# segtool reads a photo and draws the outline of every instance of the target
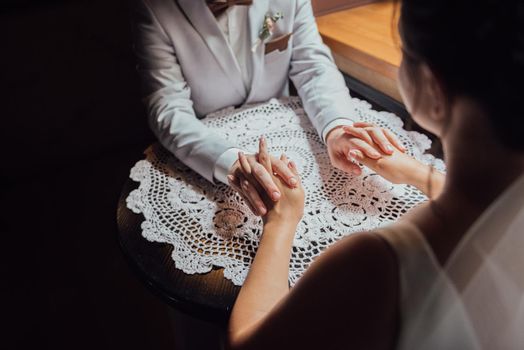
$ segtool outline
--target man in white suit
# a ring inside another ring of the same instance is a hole
[[[212,112],[226,107],[267,101],[272,98],[289,95],[289,78],[293,82],[302,101],[306,112],[319,134],[326,143],[333,165],[347,172],[360,173],[360,168],[351,162],[348,155],[350,150],[360,150],[370,158],[379,158],[380,154],[373,145],[378,145],[384,153],[392,153],[392,145],[402,148],[390,132],[363,124],[354,124],[354,111],[344,79],[333,62],[329,49],[323,44],[316,25],[309,0],[137,0],[135,49],[139,60],[138,69],[145,87],[145,99],[152,129],[163,145],[185,164],[208,180],[229,183],[245,197],[255,214],[264,215],[266,209],[254,183],[243,187],[236,181],[235,174],[238,168],[238,146],[220,137],[201,123],[199,119]],[[268,174],[261,174],[259,179],[268,195],[274,200],[279,200],[279,192]],[[281,162],[274,160],[275,170],[292,187],[296,182],[291,171]],[[273,17],[271,35],[267,38],[260,38],[260,32],[266,22],[267,16]],[[351,127],[344,131],[341,126]],[[280,12],[284,18],[276,17]]]

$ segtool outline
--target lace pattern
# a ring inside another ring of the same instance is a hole
[[[298,98],[286,98],[235,110],[231,108],[209,115],[203,123],[248,152],[257,152],[258,138],[265,134],[271,153],[277,155],[284,153],[298,165],[306,192],[305,215],[296,232],[290,266],[290,282],[293,286],[310,264],[322,251],[341,238],[356,232],[371,230],[396,220],[411,208],[428,199],[412,186],[394,185],[367,169],[359,176],[348,175],[332,167],[325,146],[309,121]],[[141,185],[127,197],[127,205],[133,212],[143,214],[142,233],[147,240],[173,245],[172,257],[178,268],[189,274],[209,272],[213,266],[224,267],[224,276],[237,285],[242,285],[256,251],[261,233],[262,220],[253,215],[238,194],[225,185],[213,185],[189,169],[162,147],[155,145],[145,151],[146,158],[140,161],[132,168],[130,177]],[[370,122],[393,131],[408,149],[408,153],[427,164],[433,164],[437,169],[444,170],[444,162],[424,153],[432,143],[424,134],[404,131],[401,119],[390,113],[373,111],[367,102],[353,99],[357,109],[357,120]]]

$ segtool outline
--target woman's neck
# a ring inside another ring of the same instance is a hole
[[[456,106],[446,132],[442,138],[447,168],[446,183],[441,195],[430,204],[429,209],[421,220],[417,220],[421,228],[441,263],[445,262],[461,238],[486,209],[492,203],[520,176],[524,173],[524,155],[513,152],[502,146],[492,129],[488,118],[474,106],[465,104]]]
[[[447,171],[446,185],[438,201],[444,200],[469,209],[482,212],[507,188],[524,172],[524,155],[510,150],[502,145],[492,128],[490,121],[482,110],[472,103],[465,101],[456,105],[446,134],[442,140],[446,157]]]

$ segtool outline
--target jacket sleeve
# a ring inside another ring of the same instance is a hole
[[[134,46],[138,62],[138,70],[144,90],[144,100],[147,110],[150,126],[162,145],[170,151],[182,162],[208,180],[213,182],[215,166],[221,155],[235,146],[226,140],[220,137],[202,123],[196,116],[191,98],[191,91],[184,77],[180,66],[177,61],[175,49],[162,26],[156,18],[152,8],[148,5],[147,0],[137,0],[134,14]]]
[[[297,6],[293,31],[293,48],[290,72],[290,77],[293,82],[302,101],[306,112],[321,138],[327,133],[326,127],[343,124],[344,119],[350,124],[355,121],[356,113],[343,77],[335,64],[329,49],[323,42],[319,33],[313,13],[310,0],[297,0]]]

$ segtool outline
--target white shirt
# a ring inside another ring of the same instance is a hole
[[[241,73],[246,90],[250,90],[252,79],[252,65],[249,32],[248,16],[249,6],[241,5],[231,7],[224,13],[217,18],[218,24],[233,52],[236,59],[236,63]],[[231,168],[238,158],[238,153],[242,149],[232,148],[223,153],[218,159],[215,165],[214,172],[214,178],[223,183],[228,184],[227,176]],[[334,128],[343,125],[352,125],[353,121],[349,119],[341,118],[333,121],[326,126],[321,134],[324,141],[328,133]]]
[[[249,46],[249,35],[248,16],[249,6],[241,5],[243,6],[234,6],[229,9],[217,19],[218,24],[231,48],[236,59],[236,64],[241,72],[246,90],[249,90],[251,86],[252,76],[252,68],[251,51],[247,49]]]

